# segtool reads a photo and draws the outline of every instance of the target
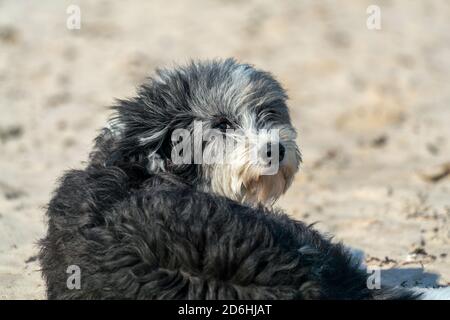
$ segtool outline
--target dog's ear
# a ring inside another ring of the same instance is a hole
[[[102,136],[100,140],[104,141],[106,136],[108,143],[108,152],[103,156],[106,165],[113,165],[120,166],[132,164],[144,167],[150,172],[165,171],[170,164],[172,146],[171,135],[172,131],[180,121],[189,123],[189,118],[186,114],[187,109],[187,96],[178,99],[176,95],[172,94],[171,90],[180,90],[184,92],[189,92],[188,88],[179,89],[179,83],[171,84],[176,88],[170,88],[167,77],[162,79],[162,74],[156,79],[151,79],[139,87],[137,96],[131,99],[118,100],[113,108],[115,112],[113,118],[111,118],[109,127],[104,130],[108,133]]]
[[[136,103],[136,101],[120,101],[118,106],[114,107],[116,111],[115,115],[109,120],[108,124],[102,131],[96,140],[94,151],[91,155],[91,163],[97,163],[106,166],[117,166],[123,168],[140,168],[141,171],[156,172],[165,171],[166,163],[170,156],[170,124],[166,124],[162,121],[157,121],[155,117],[149,119],[149,111],[144,105]]]
[[[111,127],[109,122],[108,126],[102,129],[100,133],[96,138],[94,142],[94,147],[92,151],[89,156],[89,164],[96,166],[109,166],[118,161],[119,154],[116,152],[119,139],[119,132]]]

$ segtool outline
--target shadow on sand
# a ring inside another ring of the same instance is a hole
[[[416,268],[408,267],[395,267],[388,269],[381,269],[381,286],[392,286],[415,287],[425,288],[440,287],[439,283],[440,275],[436,273],[426,272],[423,268],[415,267]],[[374,266],[364,264],[365,253],[361,250],[353,247],[348,247],[354,258],[362,263],[363,268],[373,269]]]
[[[382,285],[395,286],[414,287],[418,287],[427,288],[440,286],[438,282],[441,275],[435,274],[437,273],[426,272],[421,268],[393,268],[381,270],[381,281]]]

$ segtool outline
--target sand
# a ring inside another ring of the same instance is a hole
[[[137,85],[156,68],[184,62],[192,58],[233,57],[271,71],[288,89],[292,119],[298,129],[304,163],[291,188],[277,205],[296,218],[310,223],[317,222],[316,227],[357,250],[364,251],[367,265],[383,267],[382,283],[424,286],[448,284],[450,280],[450,32],[450,1],[348,1],[343,4],[339,1],[180,1],[134,1],[132,5],[127,2],[87,1],[10,1],[0,1],[0,299],[44,299],[45,292],[36,258],[36,242],[45,232],[45,207],[58,180],[65,170],[82,166],[92,145],[92,141],[107,118],[114,99],[132,96]],[[366,7],[375,2],[381,7],[381,30],[369,30],[366,26]],[[81,7],[81,30],[66,29],[66,9],[70,3]]]

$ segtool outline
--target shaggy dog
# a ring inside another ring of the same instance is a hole
[[[408,299],[419,298],[420,294],[406,289],[384,288],[368,290],[367,273],[342,245],[333,243],[309,226],[271,208],[274,201],[288,189],[301,161],[287,107],[285,92],[272,76],[251,66],[229,59],[222,61],[198,62],[170,70],[161,70],[138,90],[137,98],[119,101],[115,107],[115,115],[96,140],[96,144],[85,169],[70,171],[64,175],[48,207],[48,233],[41,241],[40,261],[49,299]],[[68,270],[74,266],[80,269],[80,288],[68,287]],[[185,140],[200,131],[220,132],[209,139]],[[221,136],[238,143],[223,153]],[[222,154],[222,161],[205,161]],[[273,139],[268,130],[276,130],[277,136]],[[267,171],[275,163],[275,172]],[[199,160],[197,149],[201,149]]]

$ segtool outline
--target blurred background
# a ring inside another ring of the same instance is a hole
[[[45,208],[58,179],[67,169],[81,167],[86,159],[94,138],[105,122],[114,99],[133,96],[137,85],[157,68],[185,62],[192,58],[234,57],[272,72],[288,90],[292,118],[299,132],[298,140],[305,162],[292,187],[277,205],[296,218],[310,223],[317,222],[316,227],[352,247],[364,251],[367,265],[386,268],[382,283],[426,286],[450,283],[450,57],[450,1],[371,0],[323,1],[314,0],[258,1],[254,0],[162,1],[50,1],[0,0],[0,299],[44,299],[44,289],[36,259],[36,242],[45,232]],[[82,13],[80,29],[67,29],[67,7],[77,5]],[[367,7],[376,4],[381,11],[380,30],[369,29]]]

